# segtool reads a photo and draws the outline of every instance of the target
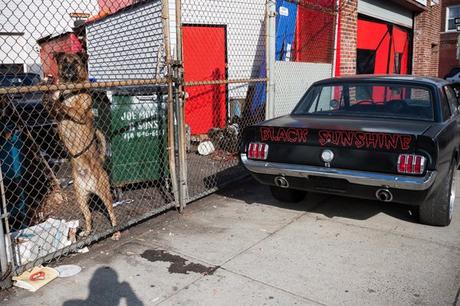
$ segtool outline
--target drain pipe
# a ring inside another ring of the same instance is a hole
[[[271,119],[275,117],[275,73],[276,47],[276,1],[272,0],[268,0],[266,7],[266,75],[267,81],[266,90],[266,108],[265,119]]]

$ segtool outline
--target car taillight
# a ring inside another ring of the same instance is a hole
[[[248,149],[248,158],[251,159],[262,160],[266,160],[268,156],[268,151],[269,147],[267,144],[261,143],[250,143]]]
[[[411,154],[400,154],[398,160],[398,171],[399,173],[410,174],[421,174],[424,172],[426,164],[426,159],[424,156]]]

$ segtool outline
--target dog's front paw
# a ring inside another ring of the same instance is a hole
[[[118,241],[121,237],[121,233],[118,231],[119,232],[115,232],[112,236],[112,240]]]

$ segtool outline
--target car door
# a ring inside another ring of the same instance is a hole
[[[460,146],[460,115],[458,106],[459,106],[455,93],[450,86],[444,86],[441,91],[440,101],[442,112],[442,128],[437,137],[439,150],[438,163],[438,171],[443,175],[447,172],[451,164],[453,156],[459,152]]]

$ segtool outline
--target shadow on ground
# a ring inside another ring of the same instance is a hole
[[[328,195],[309,193],[305,199],[299,203],[283,203],[276,200],[271,196],[270,191],[268,187],[260,184],[252,178],[248,178],[238,183],[218,191],[217,194],[227,197],[243,201],[250,205],[257,203],[289,209],[300,211],[305,211],[323,215],[328,218],[338,217],[359,220],[366,220],[378,214],[382,213],[401,220],[410,222],[417,223],[418,215],[416,207],[406,205],[391,203],[391,204],[374,201],[343,197],[332,195]]]
[[[116,271],[109,267],[101,267],[96,270],[93,275],[89,284],[89,294],[87,300],[79,300],[77,299],[65,301],[62,306],[105,305],[109,306],[115,305],[119,305],[124,298],[127,306],[139,306],[144,305],[135,294],[128,282],[118,282],[118,275]]]

